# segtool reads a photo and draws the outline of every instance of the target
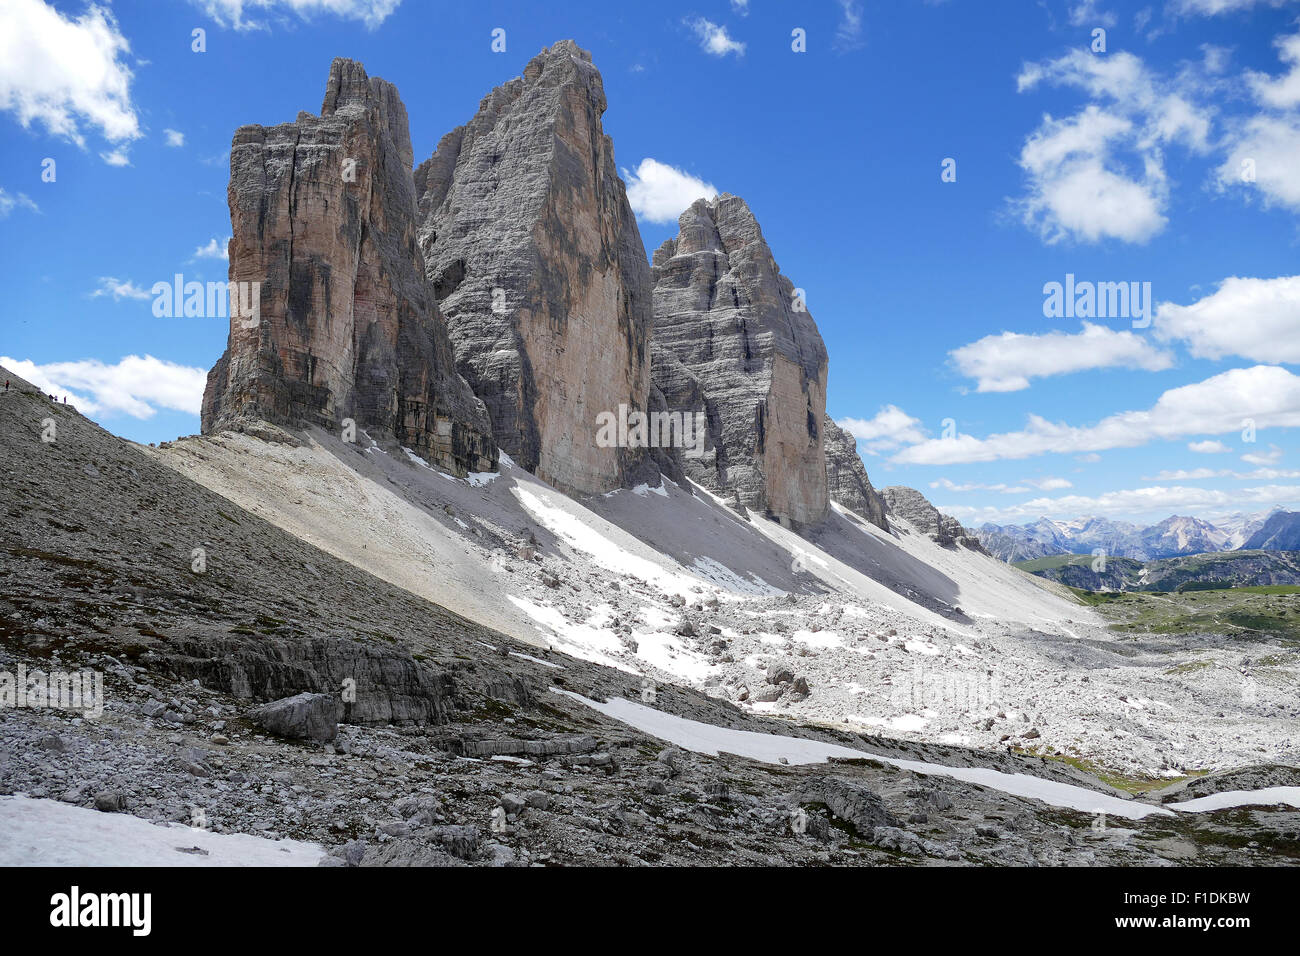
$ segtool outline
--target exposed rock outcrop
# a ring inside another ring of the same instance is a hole
[[[961,546],[984,554],[988,553],[976,535],[964,528],[957,519],[942,513],[917,490],[906,486],[890,486],[880,490],[890,516],[904,520],[914,529],[929,536],[937,543],[945,547]]]
[[[826,460],[828,488],[830,498],[883,530],[889,531],[885,502],[872,486],[857,448],[855,438],[835,423],[828,415],[823,420],[823,443]]]
[[[452,349],[426,277],[416,234],[417,209],[407,114],[394,86],[367,74],[359,63],[337,58],[332,65],[320,117],[304,112],[293,122],[273,127],[243,126],[233,136],[228,194],[232,226],[229,272],[232,302],[241,297],[258,308],[255,316],[232,305],[228,347],[209,375],[201,412],[205,434],[260,419],[282,424],[314,424],[333,429],[345,418],[394,438],[452,473],[495,470],[496,454],[485,409],[456,372]]]
[[[822,432],[825,409],[827,353],[814,322],[789,279],[782,275],[747,204],[740,198],[725,193],[713,200],[698,200],[679,217],[679,235],[656,250],[653,265],[655,330],[654,381],[672,410],[707,414],[707,451],[702,458],[683,457],[683,468],[691,478],[742,507],[755,509],[796,528],[815,524],[825,517],[828,502],[827,469]]]
[[[448,323],[459,369],[488,408],[496,441],[519,464],[566,492],[597,493],[629,483],[650,457],[644,448],[604,447],[597,441],[597,416],[646,410],[649,402],[651,309],[649,269],[640,235],[615,165],[612,143],[600,124],[606,103],[602,80],[588,53],[568,39],[545,50],[528,63],[522,75],[491,91],[469,123],[447,134],[415,174],[422,218],[420,236],[429,275]]]

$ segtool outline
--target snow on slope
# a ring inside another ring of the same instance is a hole
[[[1172,811],[1205,812],[1248,805],[1287,805],[1300,808],[1300,786],[1276,786],[1253,791],[1227,791],[1192,800],[1167,804],[1161,807],[1031,775],[1008,773],[985,767],[950,766],[924,761],[895,758],[816,740],[721,727],[664,712],[617,696],[603,703],[557,687],[550,689],[637,729],[692,752],[713,755],[728,753],[772,764],[787,763],[792,765],[818,763],[834,758],[869,759],[919,774],[948,777],[1024,798],[1039,800],[1053,806],[1131,819],[1142,819],[1151,815],[1173,816]]]
[[[741,517],[703,489],[663,482],[575,501],[504,459],[499,478],[454,479],[392,447],[347,445],[331,435],[314,429],[300,448],[233,434],[181,440],[155,452],[162,461],[292,533],[396,585],[521,640],[660,681],[687,683],[758,713],[988,749],[1009,747],[1092,759],[1112,769],[1159,777],[1184,769],[1225,768],[1296,754],[1287,686],[1258,682],[1256,700],[1243,704],[1238,674],[1259,649],[1178,636],[1117,636],[1089,609],[1065,599],[1018,570],[962,547],[943,548],[902,521],[888,534],[836,506],[825,525],[807,539],[757,515]],[[807,680],[807,697],[765,680],[774,664]]]
[[[1276,786],[1253,791],[1225,791],[1186,801],[1169,803],[1165,806],[1187,812],[1202,812],[1246,806],[1271,806],[1280,804],[1300,808],[1300,787],[1292,786]]]
[[[5,850],[5,865],[26,866],[163,866],[174,867],[231,866],[316,866],[326,851],[318,844],[287,840],[277,841],[246,834],[223,834],[181,825],[158,825],[126,813],[107,813],[54,801],[17,795],[0,797],[0,844]]]
[[[687,750],[712,755],[725,752],[773,764],[781,763],[798,764],[819,763],[833,757],[852,759],[868,758],[916,773],[950,777],[1022,797],[1041,800],[1051,805],[1092,813],[1100,813],[1132,819],[1141,819],[1150,815],[1173,815],[1169,810],[1072,785],[1023,774],[1011,774],[983,767],[951,767],[927,762],[893,758],[816,740],[725,728],[673,715],[621,698],[612,698],[604,704],[571,692],[552,688],[553,692],[564,694],[606,715]]]

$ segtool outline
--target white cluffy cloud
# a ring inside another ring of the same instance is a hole
[[[1187,447],[1191,452],[1199,454],[1218,454],[1227,453],[1233,451],[1230,447],[1221,441],[1217,440],[1201,440],[1203,441],[1190,442]]]
[[[1222,435],[1241,431],[1245,420],[1253,421],[1256,427],[1300,427],[1300,377],[1281,367],[1261,365],[1225,371],[1206,380],[1165,391],[1151,408],[1116,413],[1091,426],[1073,426],[1030,414],[1026,429],[978,438],[962,433],[950,438],[930,439],[904,448],[890,459],[895,464],[952,464],[1028,458],[1049,453],[1073,454],[1140,446],[1154,440],[1175,440],[1197,435]]]
[[[1027,193],[1013,204],[1026,224],[1038,232],[1048,244],[1068,239],[1092,242],[1113,239],[1142,244],[1165,228],[1168,187],[1163,158],[1168,145],[1178,143],[1199,154],[1209,150],[1210,114],[1194,104],[1189,73],[1168,80],[1149,70],[1139,57],[1124,51],[1098,56],[1078,48],[1054,60],[1026,65],[1017,79],[1018,91],[1032,90],[1043,84],[1076,88],[1087,94],[1091,102],[1071,118],[1057,119],[1046,115],[1038,129],[1026,139],[1019,162],[1027,177]]]
[[[1082,0],[1069,9],[1069,21],[1072,26],[1081,27],[1099,27],[1112,28],[1117,22],[1115,13],[1099,9],[1098,0]]]
[[[1104,326],[1084,322],[1082,331],[1074,334],[1056,331],[1040,334],[1005,333],[985,337],[951,352],[950,358],[962,374],[977,380],[977,392],[1010,392],[1028,388],[1031,379],[1098,369],[1119,367],[1158,371],[1173,367],[1173,355],[1154,347],[1143,338],[1129,331],[1115,331]]]
[[[65,396],[88,415],[104,415],[125,414],[138,419],[149,419],[161,408],[199,415],[207,374],[204,369],[184,366],[149,356],[128,355],[112,366],[95,359],[41,364],[0,355],[0,363],[47,393],[61,398]]]
[[[837,420],[836,424],[852,435],[871,454],[878,454],[906,445],[925,441],[926,435],[919,420],[909,415],[893,404],[884,406],[871,420],[848,417]]]
[[[220,240],[212,237],[207,243],[196,248],[192,258],[197,259],[207,258],[228,261],[228,240]]]
[[[651,158],[644,158],[634,172],[623,169],[629,203],[637,217],[653,223],[674,223],[680,214],[699,198],[713,199],[719,192],[712,184],[690,175],[682,170]]]
[[[264,15],[275,16],[292,13],[304,20],[323,14],[336,16],[342,19],[361,21],[369,30],[377,29],[397,8],[402,0],[192,0],[219,24],[238,30],[259,30],[268,29],[267,19],[256,19]]]
[[[66,17],[42,0],[5,0],[0,5],[0,110],[13,113],[25,129],[39,123],[52,135],[86,148],[84,128],[94,128],[117,149],[101,154],[107,163],[125,165],[123,145],[141,136],[139,121],[130,95],[131,72],[124,61],[131,48],[109,7],[90,4],[79,18]]]
[[[165,145],[172,148],[176,148],[183,147],[185,142],[185,136],[183,132],[168,128],[164,130]]]
[[[1234,355],[1259,362],[1300,363],[1300,275],[1267,279],[1235,277],[1226,278],[1213,293],[1187,306],[1160,302],[1154,316],[1154,332],[1163,341],[1182,341],[1194,357],[1215,360]],[[1300,174],[1300,157],[1292,160]]]
[[[713,56],[724,57],[728,54],[743,56],[747,45],[730,37],[725,26],[718,25],[704,18],[696,18],[686,22],[700,41],[701,49]]]
[[[132,280],[126,280],[113,277],[100,277],[99,282],[99,287],[89,294],[90,298],[112,297],[114,301],[120,301],[124,299],[145,300],[152,298],[152,294],[148,291],[135,284]]]
[[[1284,451],[1276,445],[1270,445],[1269,451],[1265,453],[1260,452],[1243,454],[1240,459],[1245,463],[1265,467],[1277,464],[1284,455]]]
[[[1258,190],[1266,204],[1276,204],[1300,211],[1300,178],[1297,174],[1297,158],[1300,154],[1300,33],[1276,38],[1279,57],[1288,67],[1288,71],[1276,77],[1252,71],[1246,72],[1245,79],[1262,112],[1231,125],[1227,158],[1216,171],[1220,189],[1237,188]]]

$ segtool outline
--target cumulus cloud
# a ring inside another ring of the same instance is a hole
[[[1153,324],[1155,335],[1163,341],[1182,341],[1194,357],[1215,360],[1234,355],[1260,362],[1281,362],[1300,363],[1300,279],[1300,275],[1267,279],[1230,277],[1222,281],[1214,292],[1187,306],[1163,302],[1157,306]],[[1299,142],[1291,164],[1300,172],[1300,146]]]
[[[1300,210],[1300,176],[1296,175],[1296,156],[1300,155],[1300,117],[1256,116],[1239,125],[1227,158],[1216,173],[1220,188],[1255,188],[1261,194],[1264,202]]]
[[[1300,154],[1300,33],[1276,39],[1280,59],[1290,67],[1286,72],[1276,77],[1251,71],[1246,74],[1247,83],[1263,112],[1233,123],[1228,137],[1227,157],[1217,171],[1217,182],[1220,189],[1244,189],[1258,191],[1266,205],[1279,205],[1300,211],[1300,176],[1296,176],[1296,156]]]
[[[1300,33],[1276,38],[1275,43],[1279,50],[1279,59],[1290,66],[1288,72],[1276,78],[1252,71],[1247,73],[1247,78],[1257,100],[1264,105],[1276,109],[1288,109],[1300,105]]]
[[[1191,452],[1201,454],[1218,454],[1232,452],[1231,448],[1222,442],[1217,440],[1203,440],[1189,443],[1187,447]]]
[[[196,248],[192,259],[200,259],[207,258],[228,261],[228,240],[220,240],[212,237],[207,243]]]
[[[1040,334],[1005,333],[985,337],[951,352],[950,359],[964,376],[976,379],[978,392],[1009,392],[1029,388],[1030,379],[1097,369],[1119,367],[1156,371],[1173,367],[1173,354],[1154,347],[1144,338],[1129,331],[1117,331],[1084,321],[1082,331],[1074,334],[1056,331]]]
[[[1192,83],[1187,73],[1168,80],[1148,68],[1139,57],[1125,51],[1099,56],[1076,49],[1054,60],[1025,65],[1017,79],[1017,90],[1024,92],[1045,84],[1079,89],[1092,100],[1076,115],[1059,120],[1047,114],[1037,130],[1026,139],[1019,162],[1027,177],[1027,193],[1012,204],[1025,222],[1051,244],[1068,238],[1092,243],[1111,238],[1142,244],[1164,228],[1168,186],[1164,165],[1165,148],[1176,142],[1197,153],[1209,150],[1210,115],[1192,101]]]
[[[714,186],[679,169],[651,158],[645,158],[633,172],[623,169],[629,203],[638,218],[655,223],[671,223],[696,200],[701,198],[712,199],[718,192]]]
[[[169,409],[198,415],[207,374],[205,369],[184,366],[149,356],[128,355],[112,366],[95,359],[42,364],[0,356],[0,363],[47,393],[64,396],[88,415],[112,415],[123,414],[139,419],[149,419],[160,409]]]
[[[52,135],[86,147],[84,128],[95,128],[110,143],[123,144],[141,136],[139,122],[130,92],[132,73],[125,63],[131,49],[109,7],[91,4],[79,18],[65,17],[43,0],[6,0],[0,6],[0,110],[12,112],[25,129],[37,123]],[[105,155],[116,156],[120,149]]]
[[[925,441],[926,436],[919,419],[912,417],[893,404],[884,406],[872,419],[864,419],[848,417],[837,420],[836,424],[852,435],[872,455],[897,448],[902,445]]]
[[[1117,21],[1114,13],[1099,9],[1098,0],[1082,0],[1069,9],[1069,21],[1072,26],[1081,27],[1094,27],[1099,26],[1109,28],[1113,27]]]
[[[114,277],[100,277],[99,282],[99,287],[89,294],[90,298],[112,297],[114,301],[120,301],[124,299],[141,300],[152,299],[152,293],[138,286],[132,280],[125,280]]]
[[[220,25],[238,30],[263,30],[269,27],[269,18],[291,13],[303,20],[309,20],[316,15],[333,15],[342,19],[361,21],[369,30],[377,29],[397,8],[402,0],[192,0]]]
[[[902,449],[890,458],[896,464],[952,464],[1026,458],[1049,453],[1084,453],[1116,448],[1137,447],[1156,440],[1174,440],[1198,434],[1226,434],[1241,431],[1243,419],[1252,419],[1257,427],[1300,427],[1300,377],[1281,367],[1260,365],[1227,371],[1203,381],[1168,390],[1150,408],[1116,413],[1091,426],[1074,426],[1030,414],[1026,429],[979,438],[962,433],[950,438],[930,439]]]
[[[0,186],[0,219],[6,219],[14,210],[21,209],[39,213],[39,206],[24,193],[20,192],[15,195],[9,194],[4,188]]]
[[[730,37],[725,26],[718,25],[704,18],[694,18],[687,23],[700,41],[701,49],[714,56],[724,57],[728,54],[743,56],[747,45]]]
[[[1270,450],[1267,452],[1259,452],[1243,454],[1240,459],[1246,463],[1261,466],[1269,466],[1277,463],[1282,458],[1284,453],[1282,449],[1275,445],[1270,445]]]
[[[185,136],[183,132],[175,130],[169,128],[164,130],[165,145],[174,148],[183,147],[185,140]]]

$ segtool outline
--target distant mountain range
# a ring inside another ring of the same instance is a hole
[[[986,523],[974,531],[990,554],[1004,561],[1019,562],[1066,554],[1089,554],[1103,548],[1107,555],[1144,561],[1206,553],[1239,550],[1300,550],[1300,513],[1276,508],[1268,512],[1229,515],[1212,523],[1196,517],[1172,516],[1154,525],[1144,526],[1092,516],[1066,521],[1043,518],[1024,525],[998,525]]]
[[[1103,567],[1091,554],[1052,556],[1019,563],[1018,567],[1033,574],[1073,587],[1093,591],[1155,591],[1162,592],[1255,586],[1300,585],[1300,554],[1293,551],[1243,550],[1237,550],[1141,561],[1123,557],[1108,557]]]

